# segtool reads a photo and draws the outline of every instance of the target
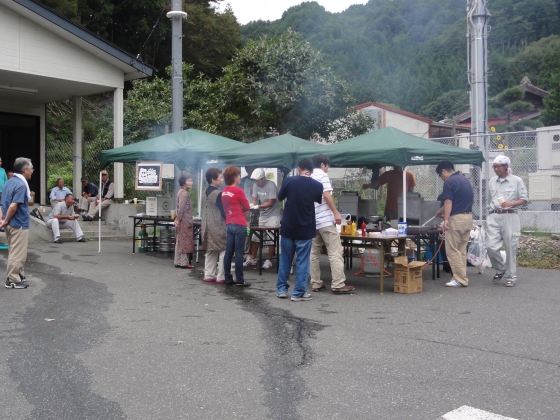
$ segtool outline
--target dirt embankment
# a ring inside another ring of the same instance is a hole
[[[517,265],[521,267],[547,269],[560,269],[560,235],[552,235],[548,237],[522,236],[520,239],[517,261]]]

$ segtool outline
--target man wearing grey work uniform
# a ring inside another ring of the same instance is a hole
[[[487,220],[487,251],[491,264],[497,270],[492,280],[497,284],[505,274],[507,288],[515,286],[516,280],[516,257],[520,234],[520,221],[517,213],[518,207],[527,203],[528,199],[527,189],[522,179],[511,174],[510,159],[502,154],[494,158],[493,169],[497,176],[490,179],[488,185],[489,196],[488,205],[489,214]],[[500,252],[503,243],[506,249],[505,263]]]
[[[281,215],[280,212],[280,205],[277,197],[278,193],[277,187],[275,183],[267,179],[264,171],[261,167],[253,171],[250,179],[254,180],[251,209],[259,209],[259,226],[276,227],[280,226]],[[252,241],[251,256],[247,257],[244,266],[254,266],[258,263],[256,257],[259,246],[259,240],[256,235],[253,235]],[[269,255],[267,261],[266,259],[262,266],[263,269],[270,269],[272,266],[271,259],[273,258],[275,250],[274,244],[270,245],[270,242],[264,244],[269,246]]]

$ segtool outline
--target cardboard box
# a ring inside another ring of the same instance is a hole
[[[174,198],[158,197],[146,197],[146,215],[149,216],[164,217],[166,216],[171,217],[171,210],[175,208]]]
[[[408,257],[396,257],[394,260],[394,292],[408,294],[422,292],[422,267],[426,264],[421,261],[413,261],[408,264]]]

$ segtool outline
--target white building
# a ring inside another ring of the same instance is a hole
[[[22,156],[31,158],[36,169],[29,188],[36,193],[36,201],[46,202],[46,104],[55,100],[72,99],[74,106],[73,137],[74,149],[74,181],[73,190],[78,196],[81,192],[82,154],[81,104],[83,96],[113,91],[114,99],[114,147],[123,146],[123,82],[153,75],[153,68],[139,61],[132,55],[67,19],[45,6],[30,0],[0,0],[0,152],[5,166],[11,166],[15,158]],[[115,164],[112,178],[115,182],[115,197],[119,198],[123,196],[122,164]]]

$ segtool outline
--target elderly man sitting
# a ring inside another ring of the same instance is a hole
[[[63,178],[58,178],[56,182],[58,184],[52,188],[49,199],[52,207],[54,208],[58,203],[65,201],[66,194],[72,194],[71,190],[64,186],[64,182]]]
[[[57,203],[49,215],[46,221],[46,225],[53,230],[54,239],[54,243],[61,244],[63,243],[60,238],[60,229],[67,228],[73,230],[78,242],[87,242],[83,237],[83,233],[76,219],[80,216],[74,213],[74,194],[67,194],[63,202]]]

